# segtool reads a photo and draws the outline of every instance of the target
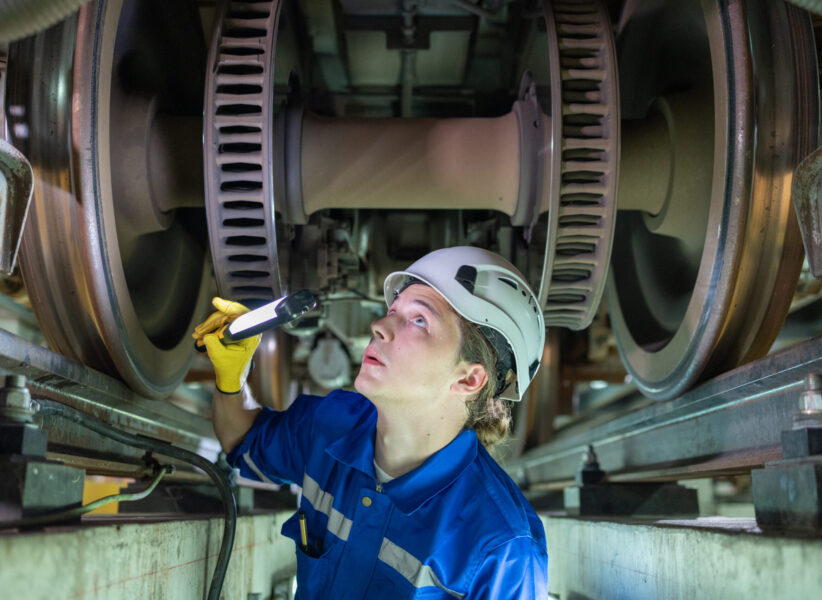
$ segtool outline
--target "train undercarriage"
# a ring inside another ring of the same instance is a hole
[[[633,519],[693,519],[705,512],[690,481],[746,507],[759,545],[781,552],[795,542],[804,557],[820,556],[822,463],[822,152],[819,148],[821,4],[797,2],[698,0],[382,0],[212,1],[95,0],[83,3],[31,2],[31,12],[0,30],[1,155],[0,358],[4,488],[0,521],[35,518],[81,502],[85,481],[158,481],[158,461],[175,465],[158,486],[166,501],[139,500],[116,516],[70,517],[61,527],[81,532],[87,523],[139,523],[159,514],[175,539],[185,517],[220,514],[225,495],[206,471],[185,459],[105,434],[106,427],[218,461],[219,450],[209,422],[213,374],[205,356],[195,353],[190,332],[207,314],[214,294],[255,306],[303,288],[316,292],[320,307],[299,321],[263,337],[250,382],[259,403],[281,410],[300,392],[321,393],[351,385],[370,334],[369,323],[383,313],[382,284],[385,275],[442,246],[477,245],[501,253],[524,273],[537,293],[548,330],[541,368],[527,398],[515,407],[514,431],[500,460],[552,528],[565,532],[615,518],[631,537]],[[293,503],[293,493],[240,482],[233,489],[243,540]],[[565,557],[553,593],[562,598],[632,596],[603,590],[621,577],[639,587],[636,597],[686,597],[685,588],[645,588],[618,569],[582,585]],[[227,580],[250,597],[270,597],[291,562],[246,578],[231,569]],[[190,597],[204,595],[218,544],[206,541],[199,586]],[[31,521],[1,536],[9,553],[43,523]],[[794,598],[822,581],[794,579]],[[151,582],[138,595],[163,595]],[[108,588],[126,598],[139,588]],[[101,424],[92,429],[76,412]]]

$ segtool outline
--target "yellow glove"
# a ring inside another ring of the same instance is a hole
[[[249,372],[252,358],[261,338],[260,334],[224,346],[220,340],[226,327],[238,316],[250,310],[241,304],[215,297],[212,302],[217,311],[213,313],[202,323],[196,327],[193,336],[197,341],[198,346],[205,345],[209,357],[215,369],[216,385],[219,391],[226,394],[232,394],[240,392],[244,385]]]

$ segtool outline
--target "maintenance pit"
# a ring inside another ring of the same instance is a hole
[[[224,567],[221,598],[293,598],[294,544],[279,529],[296,508],[299,490],[230,479],[211,425],[212,369],[189,336],[216,294],[257,306],[301,288],[316,292],[320,306],[295,324],[264,334],[249,383],[261,405],[284,410],[301,391],[320,394],[351,385],[375,320],[383,314],[382,279],[436,248],[469,244],[498,252],[521,270],[536,293],[548,329],[540,369],[524,401],[513,407],[514,429],[498,460],[541,515],[548,539],[549,591],[554,598],[816,598],[822,586],[822,445],[822,152],[819,148],[820,5],[815,2],[451,0],[146,1],[106,0],[31,3],[28,15],[0,6],[0,376],[0,526],[0,587],[11,598],[203,598]],[[87,515],[83,508],[113,493],[122,497]]]

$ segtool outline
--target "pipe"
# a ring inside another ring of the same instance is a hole
[[[306,112],[303,117],[300,155],[304,214],[309,215],[322,209],[339,208],[382,209],[465,209],[494,210],[513,215],[516,209],[520,183],[519,128],[517,116],[512,112],[501,117],[438,119],[412,118],[380,119],[322,117]]]

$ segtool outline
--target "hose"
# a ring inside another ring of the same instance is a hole
[[[0,42],[7,42],[16,40],[44,30],[62,20],[85,4],[89,0],[0,0]]]
[[[115,494],[101,498],[86,505],[35,516],[28,517],[13,521],[0,521],[0,530],[9,529],[17,529],[48,524],[68,520],[82,515],[113,502],[135,501],[145,498],[152,492],[167,473],[173,472],[174,468],[170,465],[163,465],[152,482],[145,490],[133,493]]]
[[[217,561],[207,596],[207,600],[219,600],[233,545],[236,525],[237,511],[235,500],[228,478],[211,462],[193,452],[176,447],[166,442],[147,437],[135,435],[113,428],[111,425],[65,405],[50,402],[46,403],[41,400],[38,414],[45,416],[55,416],[68,420],[117,442],[188,463],[200,469],[210,476],[218,489],[224,505],[225,512],[224,531]]]

